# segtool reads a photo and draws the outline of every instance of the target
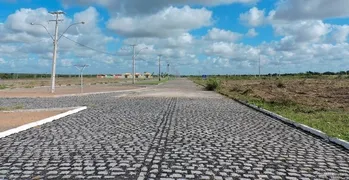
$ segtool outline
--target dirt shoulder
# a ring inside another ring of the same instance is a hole
[[[65,112],[68,110],[54,110],[52,111],[38,111],[18,112],[0,112],[0,132],[1,132],[14,128],[33,122],[38,121],[42,119],[48,118]]]
[[[0,97],[52,97],[66,95],[76,94],[80,94],[80,86],[67,86],[65,87],[58,87],[56,88],[56,92],[54,94],[50,93],[50,87],[28,88],[8,89],[0,91]],[[125,86],[117,85],[119,86],[113,86],[103,85],[99,86],[95,85],[97,86],[85,86],[83,92],[84,93],[92,93],[105,92],[109,92],[125,90],[134,90],[142,88],[143,87],[137,86],[133,86],[129,85]]]

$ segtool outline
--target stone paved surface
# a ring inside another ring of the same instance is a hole
[[[91,104],[89,109],[53,122],[0,139],[0,179],[160,179],[166,180],[189,179],[340,179],[349,179],[349,151],[289,126],[214,93],[201,91],[190,82],[186,80],[175,80],[161,86],[137,93],[129,93],[122,97],[117,93],[84,97],[45,99],[0,99],[0,105],[21,103],[28,108],[33,108],[73,106]]]

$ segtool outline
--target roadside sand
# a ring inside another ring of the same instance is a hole
[[[67,111],[61,110],[54,110],[52,111],[45,111],[25,112],[0,112],[0,132],[1,132],[14,128],[18,127],[22,125],[37,121],[43,119],[53,116],[63,113]]]

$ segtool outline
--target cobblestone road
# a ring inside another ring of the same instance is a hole
[[[65,118],[0,139],[0,179],[139,179],[162,179],[166,180],[185,179],[340,179],[349,179],[349,151],[299,130],[289,126],[212,92],[199,91],[192,82],[185,80],[176,80],[163,85],[140,92],[123,94],[116,93],[83,97],[47,99],[0,99],[0,106],[11,104],[21,103],[27,108],[59,107],[83,105],[91,105],[88,109]]]

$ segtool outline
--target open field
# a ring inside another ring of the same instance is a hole
[[[220,87],[216,91],[233,98],[245,101],[271,111],[298,122],[320,130],[333,137],[337,137],[345,140],[349,140],[349,80],[347,77],[331,76],[319,76],[314,78],[285,77],[277,78],[267,78],[261,79],[253,77],[246,78],[234,77],[227,78],[225,77],[217,77]],[[206,82],[199,78],[193,78],[196,83],[204,85]]]
[[[50,93],[50,89],[49,87],[27,88],[22,88],[10,89],[0,90],[0,97],[53,97],[63,95],[79,94],[80,92],[80,86],[65,86],[63,87],[56,87],[56,90],[54,94]],[[124,85],[91,85],[87,86],[84,86],[83,93],[89,93],[108,92],[126,90],[133,90],[141,88],[140,86]]]
[[[34,79],[6,79],[0,80],[0,90],[3,89],[24,88],[32,88],[37,87],[50,86],[51,82],[50,83],[50,78],[38,78]],[[132,79],[109,79],[107,78],[99,79],[95,77],[87,77],[89,78],[84,78],[84,84],[87,85],[97,85],[110,84],[123,83],[127,83],[132,82]],[[80,78],[74,77],[70,78],[57,78],[56,81],[56,85],[57,87],[62,86],[71,86],[80,85]],[[141,82],[146,81],[151,81],[154,79],[137,79],[137,81]]]

